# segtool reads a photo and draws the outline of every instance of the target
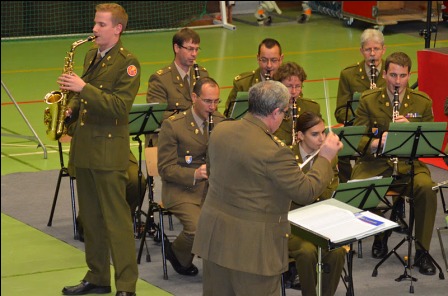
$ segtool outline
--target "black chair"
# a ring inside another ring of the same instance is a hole
[[[68,169],[65,165],[64,161],[64,157],[62,149],[62,142],[67,143],[71,141],[71,136],[62,136],[58,141],[58,146],[60,162],[60,166],[61,166],[58,177],[55,192],[51,210],[49,220],[46,226],[52,226],[52,222],[58,197],[61,183],[63,177],[68,177],[70,184],[70,190],[72,213],[73,225],[74,239],[77,240],[79,239],[79,235],[77,230],[76,215],[76,206],[75,189],[75,185],[74,183],[76,178],[70,175]]]

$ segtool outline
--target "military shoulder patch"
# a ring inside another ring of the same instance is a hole
[[[130,77],[133,77],[137,75],[138,71],[136,66],[134,65],[129,65],[127,68],[127,72]]]

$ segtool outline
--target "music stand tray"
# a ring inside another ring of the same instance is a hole
[[[228,108],[231,110],[230,114],[230,118],[237,119],[241,118],[248,110],[248,92],[244,92],[240,91],[239,93],[238,91],[235,101],[231,101],[231,106]]]
[[[345,126],[343,127],[332,128],[332,132],[339,136],[340,139],[343,144],[343,149],[338,152],[338,157],[349,156],[361,156],[362,153],[357,149],[362,138],[366,134],[367,126]]]

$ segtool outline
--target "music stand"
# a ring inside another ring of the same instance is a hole
[[[344,126],[352,126],[354,122],[355,118],[355,111],[357,108],[359,104],[359,100],[361,96],[361,93],[357,92],[355,92],[352,97],[352,99],[347,101],[346,106],[345,118],[344,122]],[[349,110],[353,113],[352,117],[349,121],[348,117],[349,115]]]
[[[331,197],[349,205],[364,210],[373,209],[377,207],[381,201],[389,206],[391,206],[389,201],[384,197],[394,178],[391,177],[387,178],[373,178],[361,180],[351,181],[347,183],[340,183]],[[350,250],[347,257],[347,265],[349,277],[347,295],[354,295],[354,287],[352,274],[353,266],[353,252]],[[350,249],[352,249],[352,243],[350,243]]]
[[[345,127],[332,128],[332,132],[338,136],[343,144],[343,149],[338,152],[338,157],[343,157],[362,156],[364,152],[358,151],[358,147],[361,140],[364,135],[368,135],[366,132],[367,126],[343,126]]]
[[[440,266],[418,240],[413,236],[414,216],[414,162],[416,158],[431,157],[445,157],[448,155],[436,147],[442,147],[444,137],[447,132],[447,122],[419,122],[397,123],[392,122],[389,126],[387,137],[382,149],[381,148],[381,138],[378,146],[380,150],[377,155],[391,158],[398,157],[407,158],[411,168],[409,173],[410,179],[410,193],[409,195],[410,211],[407,235],[375,266],[372,276],[376,277],[378,267],[389,258],[392,252],[398,257],[404,266],[405,269],[403,275],[399,276],[395,281],[400,281],[409,279],[411,282],[410,293],[414,293],[412,282],[418,280],[412,276],[412,267],[416,263],[412,264],[412,240],[419,245],[424,254],[417,260],[421,260],[423,256],[427,256],[439,270],[439,278],[444,280],[444,275]],[[408,242],[408,258],[407,263],[396,254],[396,250],[406,241]],[[406,273],[409,268],[410,274]]]
[[[138,176],[139,180],[138,195],[138,207],[136,215],[136,223],[139,227],[141,224],[141,208],[142,204],[141,197],[142,187],[141,189],[142,172],[141,165],[142,143],[139,135],[157,133],[162,121],[163,113],[166,109],[167,105],[166,103],[150,103],[146,104],[135,104],[133,105],[129,114],[129,131],[131,136],[135,136],[131,139],[138,142]],[[135,229],[136,236],[139,237],[141,231]]]
[[[240,91],[241,92],[238,92],[235,100],[230,103],[229,108],[230,112],[230,116],[228,117],[235,119],[240,119],[248,110],[248,92],[244,92]]]
[[[314,244],[318,247],[317,280],[317,295],[321,296],[322,272],[322,248],[330,250],[352,243],[357,240],[365,238],[378,233],[398,226],[399,225],[375,214],[366,215],[365,211],[332,198],[293,210],[288,213],[288,220],[297,227],[292,227],[292,233]],[[365,224],[370,226],[368,231],[364,228]],[[354,227],[341,226],[341,223],[345,225],[353,225]],[[347,211],[351,213],[351,215],[347,217]],[[328,227],[322,228],[322,223]],[[360,228],[358,224],[363,224],[364,226]],[[368,216],[373,218],[362,219]],[[332,239],[331,237],[338,237],[338,239]],[[337,232],[341,232],[339,234],[333,235]]]

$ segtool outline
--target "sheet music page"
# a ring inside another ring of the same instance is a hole
[[[390,221],[382,217],[366,211],[354,214],[348,210],[336,206],[323,204],[312,207],[303,208],[289,212],[288,218],[291,223],[303,228],[308,229],[329,239],[332,243],[337,243],[354,239],[359,239],[382,231],[382,229],[387,229],[399,226],[394,222]]]

